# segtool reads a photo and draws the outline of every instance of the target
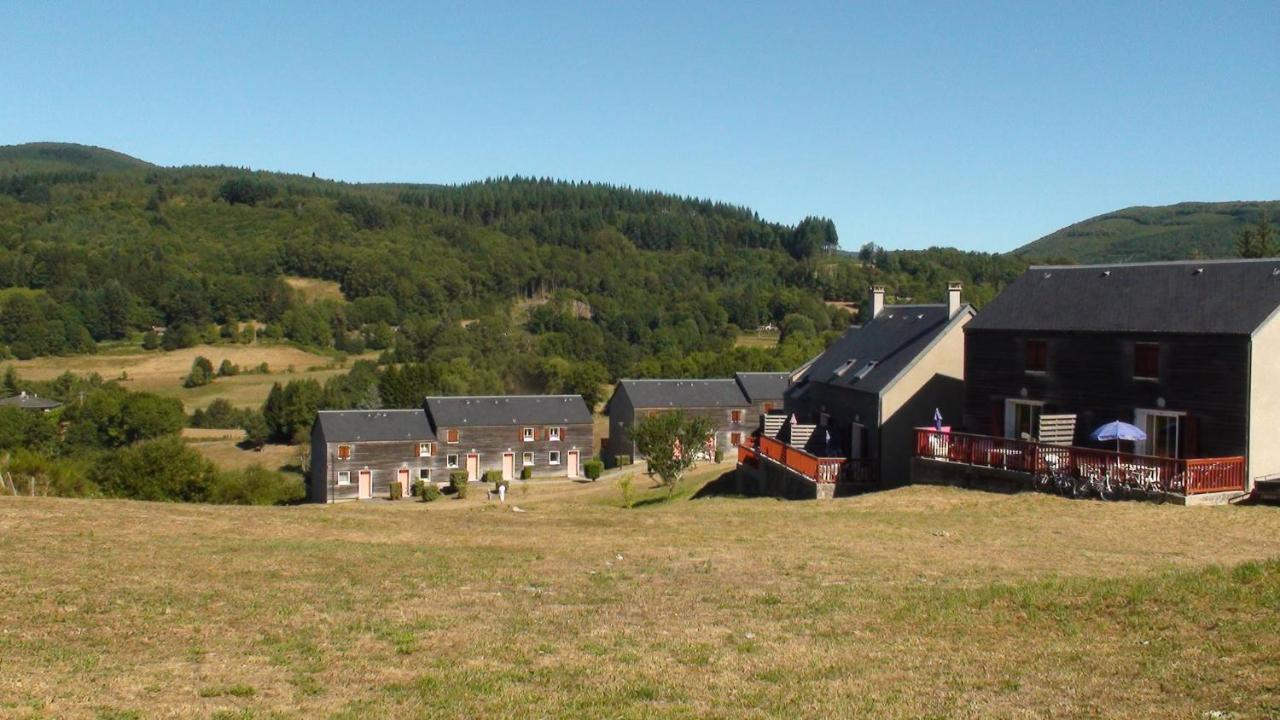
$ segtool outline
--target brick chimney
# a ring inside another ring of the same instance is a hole
[[[947,293],[948,317],[954,317],[960,311],[961,305],[962,282],[956,281],[948,282]]]
[[[867,319],[869,320],[879,316],[884,309],[885,289],[883,285],[873,285],[871,288],[871,304]]]

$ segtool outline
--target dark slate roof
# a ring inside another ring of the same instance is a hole
[[[973,311],[965,305],[954,319],[949,317],[947,305],[891,305],[884,308],[881,314],[859,327],[850,328],[813,362],[804,376],[804,380],[851,388],[859,391],[878,394],[889,388],[900,373],[913,363],[918,356],[955,321]]]
[[[17,395],[0,399],[0,406],[11,406],[35,410],[49,410],[59,407],[63,404],[58,401],[39,397],[34,394],[29,394],[24,392]]]
[[[790,373],[754,372],[740,372],[735,374],[735,379],[748,400],[752,403],[783,399],[786,390],[789,386]]]
[[[326,442],[362,441],[367,442],[409,440],[432,440],[436,439],[424,411],[420,409],[397,409],[393,410],[367,410],[319,411],[316,422],[321,426]]]
[[[619,382],[619,389],[625,390],[634,408],[700,408],[743,407],[751,405],[735,379],[625,379]]]
[[[1197,334],[1252,334],[1280,305],[1280,259],[1262,259],[1049,267],[1033,267],[1020,276],[987,305],[967,328],[977,330],[1188,333]]]
[[[426,409],[435,427],[544,425],[559,424],[592,424],[592,414],[585,401],[580,395],[513,395],[509,396],[476,396],[430,397],[424,399]]]

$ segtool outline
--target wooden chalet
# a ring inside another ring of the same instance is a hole
[[[937,473],[940,464],[996,469],[1026,476],[1044,469],[1046,457],[1059,457],[1070,469],[1082,471],[1094,466],[1147,474],[1183,496],[1214,495],[1227,498],[1255,489],[1275,488],[1280,472],[1280,320],[1280,259],[1032,267],[1010,285],[965,328],[965,401],[960,434],[920,429],[916,450],[921,474]],[[1090,431],[1115,419],[1143,428],[1147,440],[1123,444],[1089,442]]]
[[[504,479],[517,479],[525,467],[538,477],[580,477],[582,463],[593,454],[594,433],[592,413],[581,395],[527,395],[523,396],[481,396],[427,397],[424,402],[427,417],[434,435],[439,438],[439,455],[437,459],[444,472],[460,469],[466,471],[470,480],[479,480],[485,471],[500,470]]]

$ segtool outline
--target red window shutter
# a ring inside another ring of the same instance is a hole
[[[566,441],[567,435],[567,427],[560,427],[560,438],[562,442]]]

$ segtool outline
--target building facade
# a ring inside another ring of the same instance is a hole
[[[382,410],[320,411],[312,427],[307,498],[309,502],[327,503],[388,496],[391,484],[399,484],[403,495],[408,497],[414,480],[435,481],[434,469],[436,465],[436,438],[422,409],[404,410]]]
[[[581,475],[583,462],[591,457],[594,449],[593,415],[580,395],[530,395],[526,396],[485,396],[429,397],[424,402],[426,415],[440,446],[436,460],[445,473],[455,470],[465,470],[470,480],[479,480],[486,471],[500,470],[505,479],[517,479],[526,467],[536,477],[577,477]]]

